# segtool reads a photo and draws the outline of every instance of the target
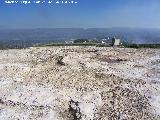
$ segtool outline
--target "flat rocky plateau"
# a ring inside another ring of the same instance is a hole
[[[1,50],[0,53],[0,120],[160,120],[160,49],[142,49],[120,48],[116,48],[106,47],[102,48],[96,47],[35,47],[31,48],[18,50],[17,49],[7,50]]]

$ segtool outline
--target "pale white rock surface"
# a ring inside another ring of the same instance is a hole
[[[160,110],[160,49],[142,49],[120,48],[109,48],[87,47],[40,47],[38,48],[34,47],[20,50],[15,49],[11,50],[0,50],[0,120],[30,120],[74,120],[76,116],[80,116],[79,119],[86,120],[97,120],[101,119],[106,120],[125,120],[123,119],[132,120],[159,120]],[[70,102],[71,100],[75,102],[76,108],[70,108]],[[59,56],[64,57],[61,61],[64,65],[58,63]]]

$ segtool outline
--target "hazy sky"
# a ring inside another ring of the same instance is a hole
[[[58,5],[40,4],[32,4],[28,5],[16,4],[4,4],[4,0],[0,0],[0,28],[54,28],[77,27],[87,28],[100,27],[106,28],[111,27],[127,27],[150,28],[160,28],[160,0],[75,0],[79,4],[62,4]],[[55,2],[55,0],[51,0]]]

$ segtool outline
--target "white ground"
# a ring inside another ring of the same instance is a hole
[[[105,119],[105,120],[120,119],[120,120],[125,119],[129,120],[133,118],[140,120],[149,120],[154,119],[160,120],[159,116],[160,114],[160,49],[145,49],[107,48],[85,47],[43,47],[41,48],[32,48],[20,50],[0,50],[0,120],[16,120],[14,119],[26,120],[30,119],[35,120],[67,120],[72,118],[67,117],[71,114],[68,110],[69,106],[69,102],[71,99],[79,102],[78,106],[82,115],[82,120]],[[59,55],[64,57],[63,61],[66,65],[62,66],[57,64],[57,59]],[[114,61],[121,58],[120,62],[116,62]],[[122,94],[125,90],[126,93]],[[141,112],[138,112],[140,108]]]

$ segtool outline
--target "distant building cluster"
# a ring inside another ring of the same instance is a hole
[[[112,38],[108,37],[107,38],[97,39],[96,38],[92,39],[70,39],[69,41],[65,41],[66,44],[79,43],[96,43],[108,45],[114,46],[118,46],[121,45],[121,39],[119,39],[115,37]]]
[[[61,0],[62,1],[56,0],[47,0],[49,1],[41,0],[42,1],[38,0],[33,1],[27,0],[19,0],[21,1],[13,0],[9,0],[8,2],[8,0],[4,2],[7,4],[29,4],[33,3],[34,4],[76,4],[79,2],[75,1],[70,0],[72,1],[68,1],[64,0],[65,1]]]
[[[105,38],[101,39],[101,43],[104,44],[111,44],[113,46],[119,46],[121,43],[121,39],[119,39],[115,37],[112,38],[108,37],[109,38]]]
[[[65,41],[66,44],[73,44],[75,42],[73,41]]]

